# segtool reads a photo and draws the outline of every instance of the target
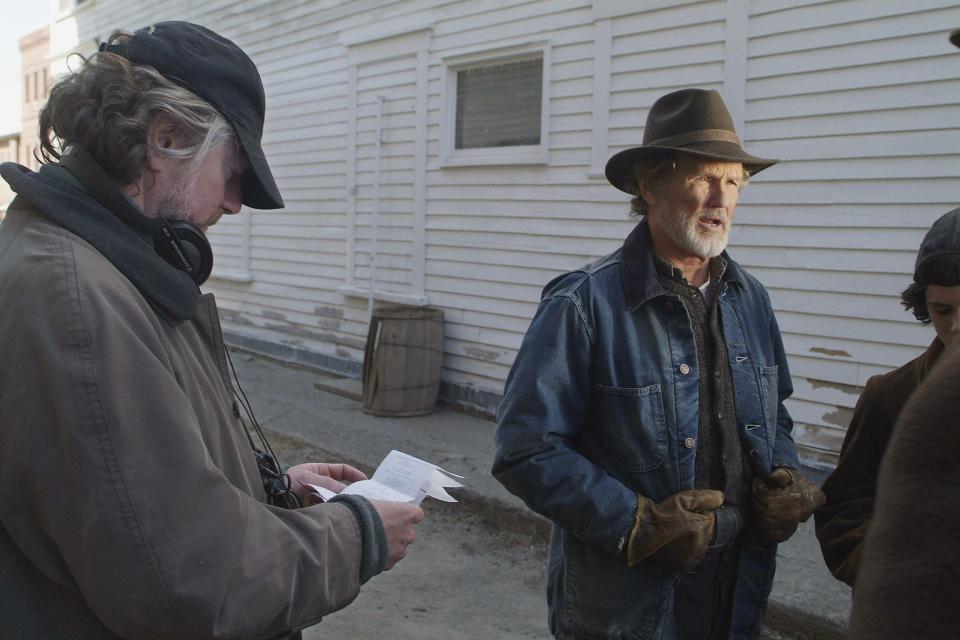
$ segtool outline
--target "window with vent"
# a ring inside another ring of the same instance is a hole
[[[512,164],[547,163],[548,88],[549,50],[542,44],[532,50],[517,54],[492,57],[483,53],[446,60],[447,72],[448,111],[444,163],[449,165]]]
[[[542,59],[497,64],[457,71],[457,81],[455,149],[540,145],[542,105]]]

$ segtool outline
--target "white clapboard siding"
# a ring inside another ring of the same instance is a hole
[[[446,313],[444,380],[456,388],[498,395],[547,281],[615,250],[630,230],[628,197],[607,185],[601,172],[607,156],[641,142],[648,108],[662,94],[691,85],[723,92],[748,150],[783,162],[752,179],[740,199],[730,254],[767,285],[783,332],[795,388],[789,407],[797,423],[797,440],[807,460],[832,463],[864,382],[920,354],[933,335],[898,304],[898,293],[909,284],[917,247],[929,223],[960,201],[960,59],[946,41],[946,32],[960,23],[960,8],[953,0],[715,0],[647,3],[610,0],[321,0],[174,2],[97,0],[51,24],[51,69],[60,72],[69,51],[89,52],[115,28],[133,29],[158,20],[191,19],[221,32],[249,52],[261,71],[268,103],[263,145],[286,203],[284,210],[225,216],[209,234],[217,257],[214,278],[205,288],[216,292],[228,332],[322,355],[356,372],[366,338],[374,211],[377,229],[374,276],[384,300],[428,301]],[[470,165],[448,161],[450,66],[519,51],[542,54],[546,79],[546,148],[541,163]],[[379,164],[376,155],[379,99],[383,106]]]
[[[917,247],[930,223],[960,199],[957,151],[960,147],[960,68],[945,38],[946,25],[960,24],[960,11],[954,2],[750,2],[746,95],[746,143],[754,153],[785,160],[749,185],[745,200],[756,206],[740,208],[734,250],[743,263],[768,284],[784,334],[796,389],[790,408],[798,424],[797,441],[811,458],[832,462],[861,387],[870,375],[896,367],[918,355],[931,342],[932,329],[920,326],[898,303],[898,294],[909,283]]]

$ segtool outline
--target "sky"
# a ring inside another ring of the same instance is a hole
[[[0,74],[0,135],[20,131],[20,108],[22,93],[22,81],[20,69],[19,38],[50,22],[50,2],[46,0],[0,0]]]

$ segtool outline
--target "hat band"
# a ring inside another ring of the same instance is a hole
[[[678,147],[701,142],[729,142],[740,146],[740,141],[736,133],[725,129],[706,129],[702,130],[697,130],[644,143],[644,146],[667,146]]]

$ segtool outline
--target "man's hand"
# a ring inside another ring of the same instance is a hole
[[[416,535],[413,527],[424,519],[424,514],[421,508],[407,503],[387,501],[370,500],[380,517],[385,531],[388,548],[388,556],[384,570],[389,570],[406,555],[407,547],[414,542]]]
[[[715,510],[723,506],[724,498],[722,491],[710,490],[686,490],[656,504],[643,496],[639,496],[634,528],[630,531],[627,553],[628,566],[633,566],[644,560],[655,560],[673,569],[683,569],[693,567],[702,560],[714,535],[716,524]]]
[[[800,522],[806,521],[815,510],[824,504],[825,496],[821,490],[796,470],[783,467],[776,467],[767,478],[754,477],[753,482],[753,494],[752,499],[759,526],[771,540],[778,543],[787,540],[796,530]]]
[[[331,464],[325,463],[305,463],[291,467],[286,471],[290,479],[290,491],[299,499],[301,504],[305,506],[320,502],[313,489],[307,485],[312,484],[324,487],[338,493],[346,487],[345,482],[353,482],[368,479],[365,474],[352,466],[340,463]]]

